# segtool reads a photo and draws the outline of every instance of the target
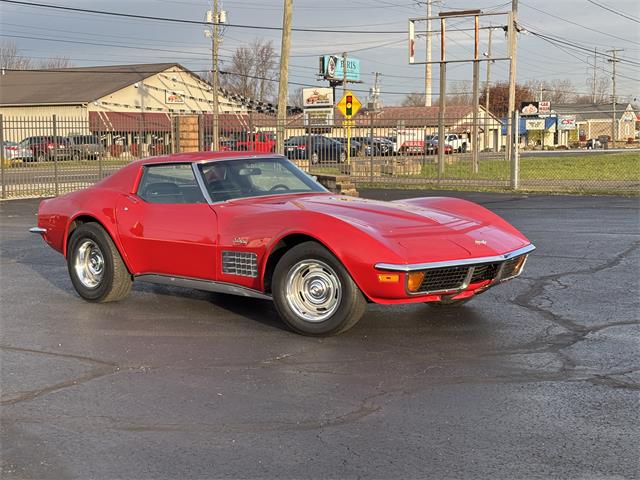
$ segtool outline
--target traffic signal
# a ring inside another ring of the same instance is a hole
[[[352,95],[347,95],[346,98],[346,109],[345,107],[346,116],[348,117],[352,116],[353,112],[352,103],[353,105],[352,99]]]

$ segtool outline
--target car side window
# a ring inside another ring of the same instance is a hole
[[[138,187],[137,195],[144,200],[150,203],[167,204],[184,204],[207,203],[197,182],[190,163],[183,164],[172,164],[150,165],[145,166],[142,178]]]

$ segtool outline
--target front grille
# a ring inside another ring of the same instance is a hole
[[[429,292],[455,290],[461,288],[462,285],[468,273],[470,266],[455,266],[453,267],[446,267],[431,269],[425,271],[425,276],[419,288],[419,292]]]
[[[227,251],[222,251],[222,273],[250,277],[257,277],[257,254],[249,252]]]
[[[471,283],[493,280],[507,280],[521,273],[526,255],[522,255],[502,262],[457,266],[444,267],[424,270],[425,276],[418,290],[412,293],[418,294],[443,292],[461,290],[466,287]],[[468,283],[465,282],[469,273],[470,268],[474,269],[473,273]],[[500,271],[500,278],[497,277]]]
[[[488,280],[492,280],[496,277],[499,267],[500,263],[491,263],[487,264],[483,264],[475,266],[473,275],[470,283],[474,283]]]

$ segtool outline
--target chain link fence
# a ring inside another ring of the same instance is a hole
[[[422,109],[386,109],[382,112],[365,112],[347,124],[337,116],[312,120],[302,115],[289,118],[285,130],[284,155],[313,175],[333,175],[361,186],[455,189],[479,189],[626,194],[637,194],[640,190],[640,155],[637,142],[628,124],[619,124],[619,141],[614,144],[605,134],[611,124],[577,124],[573,129],[563,129],[558,121],[543,120],[536,125],[521,118],[512,130],[506,121],[481,113],[475,118],[471,108],[450,107],[446,116],[418,114]],[[2,198],[12,198],[57,195],[89,186],[127,163],[140,158],[188,150],[211,150],[213,116],[205,114],[195,117],[189,127],[194,141],[188,145],[176,116],[163,113],[138,114],[90,112],[89,117],[63,117],[21,118],[0,116]],[[260,113],[226,114],[219,116],[220,151],[276,152],[276,117]],[[507,131],[518,138],[518,155],[508,155]]]

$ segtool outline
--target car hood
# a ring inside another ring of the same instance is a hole
[[[336,195],[299,196],[287,202],[291,207],[324,214],[348,223],[380,240],[409,262],[440,261],[456,258],[467,258],[499,255],[525,246],[529,243],[521,234],[501,220],[498,223],[480,219],[470,211],[468,215],[448,211],[444,208],[435,208],[419,206],[408,202],[387,202]],[[481,208],[469,203],[472,208]]]

